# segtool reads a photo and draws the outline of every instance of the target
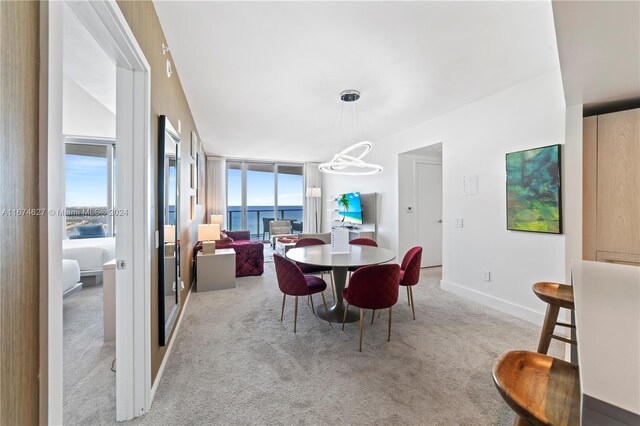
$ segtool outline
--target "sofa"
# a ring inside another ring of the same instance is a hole
[[[236,253],[236,277],[253,276],[258,276],[263,274],[264,270],[264,243],[250,240],[250,231],[225,231],[228,238],[216,241],[216,249],[221,249],[232,248]],[[202,249],[201,241],[196,246],[196,253]]]

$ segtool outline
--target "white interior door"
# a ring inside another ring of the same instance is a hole
[[[416,179],[417,231],[417,244],[423,247],[422,263],[421,267],[429,267],[442,265],[442,165],[417,162],[415,178]]]

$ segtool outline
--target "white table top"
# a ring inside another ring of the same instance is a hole
[[[349,245],[349,253],[331,253],[331,244],[319,245],[295,248],[289,250],[286,254],[287,257],[297,262],[306,264],[333,267],[364,266],[384,263],[395,259],[395,253],[387,249],[376,247],[356,245]]]
[[[582,393],[633,413],[640,414],[640,267],[588,261],[574,261],[572,265],[572,274],[573,278],[578,358]]]

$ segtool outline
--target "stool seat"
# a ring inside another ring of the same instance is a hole
[[[505,401],[520,418],[533,425],[545,425],[564,426],[580,424],[580,386],[578,368],[568,362],[542,354],[526,351],[512,351],[504,354],[498,359],[493,369],[493,379],[497,389]]]
[[[574,324],[562,323],[557,321],[560,308],[574,310],[574,303],[573,288],[569,285],[550,282],[537,282],[532,287],[535,294],[543,301],[547,303],[547,308],[540,338],[538,348],[538,352],[545,355],[548,351],[551,339],[555,339],[572,344],[577,344],[573,340],[560,336],[554,334],[554,330],[557,325],[570,328],[575,328]]]
[[[573,287],[569,285],[550,282],[538,282],[533,285],[533,291],[540,299],[549,304],[556,305],[562,308],[569,309],[574,309]]]

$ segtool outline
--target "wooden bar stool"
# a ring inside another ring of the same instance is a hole
[[[493,369],[493,380],[502,397],[517,415],[514,425],[543,425],[566,426],[580,424],[580,386],[578,368],[570,363],[542,354],[526,351],[512,351],[502,355],[497,361]]]
[[[574,311],[574,302],[572,286],[563,284],[548,282],[538,282],[533,285],[533,292],[542,300],[548,304],[537,351],[538,353],[547,354],[549,347],[552,338],[568,343],[576,345],[576,341],[560,336],[553,334],[556,325],[574,329],[575,325],[557,321],[560,307]]]

